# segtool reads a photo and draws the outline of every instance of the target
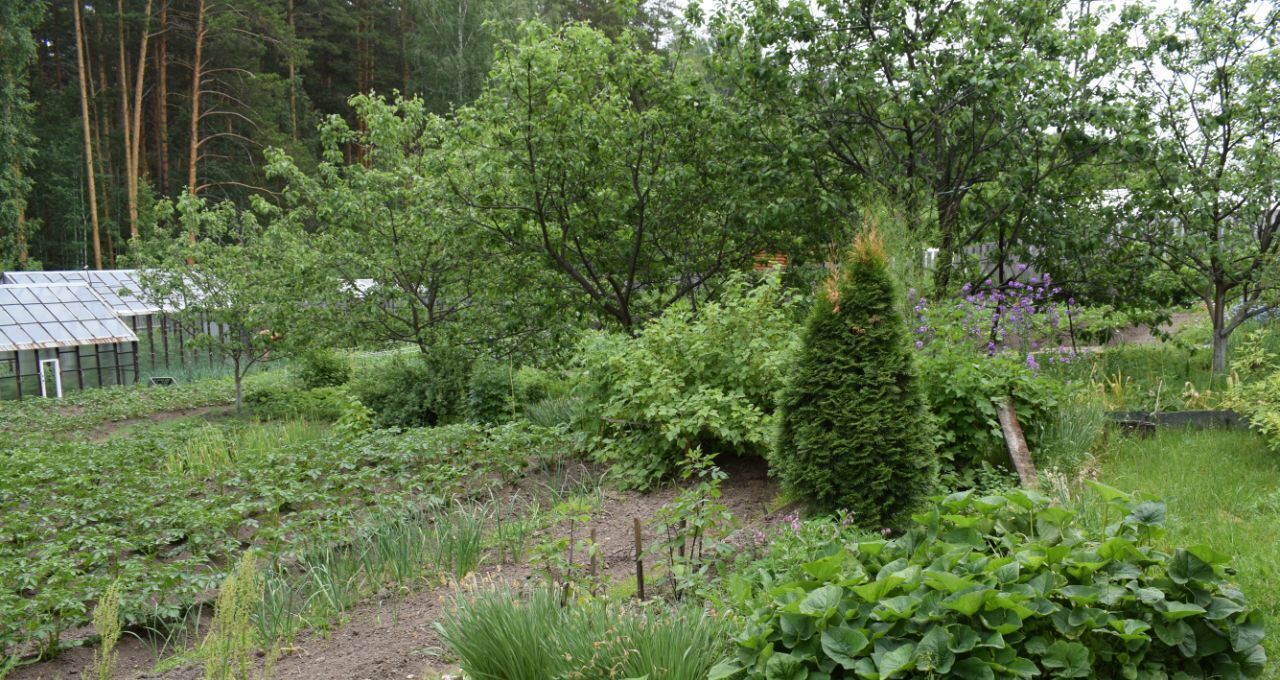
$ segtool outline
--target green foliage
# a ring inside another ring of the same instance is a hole
[[[363,372],[349,387],[362,404],[373,411],[375,423],[380,427],[411,427],[434,426],[458,422],[463,418],[469,377],[472,362],[464,352],[442,346],[412,357],[398,355]]]
[[[61,400],[27,399],[22,401],[0,400],[0,434],[14,438],[37,435],[42,437],[72,432],[85,433],[103,424],[144,417],[158,413],[213,406],[226,406],[234,403],[234,384],[229,377],[181,383],[166,387],[136,386],[117,386],[69,392]],[[249,376],[245,383],[252,387],[259,386],[264,389],[277,386],[284,381],[279,373],[263,373]]]
[[[1251,603],[1266,615],[1267,638],[1263,641],[1270,658],[1280,657],[1280,591],[1275,586],[1280,554],[1280,457],[1266,447],[1260,435],[1241,430],[1162,428],[1151,436],[1113,438],[1107,454],[1099,459],[1096,471],[1102,482],[1137,493],[1159,494],[1168,500],[1170,518],[1164,545],[1192,545],[1206,543],[1233,557],[1234,578]],[[1098,515],[1089,509],[1090,494],[1079,498],[1082,515]],[[1265,677],[1275,678],[1280,670],[1273,663]]]
[[[723,630],[716,621],[696,608],[670,609],[658,602],[647,606],[612,604],[591,598],[563,607],[557,594],[541,589],[524,598],[505,590],[483,590],[461,596],[439,630],[467,677],[512,680],[547,678],[586,680],[597,678],[661,678],[671,680],[703,680],[721,652]]]
[[[516,411],[515,374],[510,365],[487,357],[480,357],[473,363],[466,396],[466,411],[468,419],[473,422],[486,423],[502,422],[511,419]]]
[[[709,677],[798,678],[853,673],[860,677],[888,678],[927,675],[967,678],[1086,677],[1254,677],[1265,665],[1262,618],[1227,579],[1226,557],[1203,545],[1163,552],[1164,504],[1138,500],[1107,486],[1094,485],[1105,502],[1104,528],[1088,532],[1074,514],[1029,491],[981,498],[967,491],[949,496],[917,517],[913,526],[898,539],[829,544],[827,550],[779,579],[766,578],[748,599],[747,622],[736,639],[737,654],[718,665]]]
[[[708,456],[695,449],[681,465],[681,477],[687,485],[674,498],[655,513],[653,530],[660,538],[649,545],[650,552],[660,560],[664,560],[671,591],[678,599],[688,593],[703,593],[708,590],[716,569],[728,547],[721,542],[736,526],[736,519],[722,501],[721,485],[728,475],[713,464]]]
[[[784,290],[776,274],[753,286],[741,277],[727,286],[718,300],[698,306],[697,312],[678,307],[646,325],[635,337],[599,334],[590,336],[580,348],[576,359],[584,385],[588,418],[603,424],[598,440],[600,457],[613,465],[620,481],[631,486],[645,488],[673,472],[688,450],[698,448],[712,454],[729,451],[759,456],[766,450],[772,429],[775,395],[781,387],[797,333],[794,296]]]
[[[1227,342],[1235,329],[1280,299],[1280,216],[1277,212],[1280,165],[1271,151],[1280,143],[1280,132],[1273,124],[1280,116],[1280,53],[1272,39],[1280,25],[1280,13],[1258,12],[1245,0],[1230,0],[1175,9],[1147,26],[1133,83],[1134,116],[1123,151],[1132,168],[1126,186],[1126,214],[1115,237],[1146,246],[1183,291],[1199,300],[1212,323],[1213,371],[1227,373]]]
[[[1233,375],[1230,388],[1224,399],[1224,405],[1237,411],[1246,417],[1251,428],[1263,435],[1272,451],[1280,451],[1280,357],[1267,346],[1274,334],[1271,330],[1261,329],[1247,334],[1242,342],[1232,363]]]
[[[118,582],[108,587],[102,594],[93,610],[93,625],[95,633],[99,636],[99,643],[94,658],[94,669],[97,680],[110,680],[114,677],[116,664],[118,657],[115,646],[119,639],[122,631],[120,612],[120,591]],[[82,673],[82,678],[92,678],[87,671]]]
[[[885,526],[900,522],[935,485],[938,466],[930,421],[899,306],[901,294],[889,273],[884,253],[874,232],[859,238],[847,260],[819,292],[803,334],[802,346],[790,381],[779,403],[780,417],[776,444],[770,456],[770,469],[789,490],[821,511],[848,510],[865,526]]]
[[[315,349],[302,354],[298,359],[296,364],[295,375],[305,388],[310,389],[325,387],[338,387],[346,384],[352,378],[352,366],[348,359],[335,351],[327,349]]]
[[[762,171],[763,159],[735,143],[750,119],[738,117],[694,66],[686,65],[678,51],[644,49],[635,33],[624,31],[612,35],[588,24],[571,24],[556,30],[533,23],[522,26],[517,39],[501,45],[484,89],[473,105],[459,110],[450,135],[450,182],[479,222],[514,254],[520,267],[536,263],[536,281],[546,292],[559,294],[559,312],[568,307],[595,322],[633,331],[674,303],[707,296],[708,286],[724,278],[724,273],[750,264],[760,251],[804,242],[816,223],[800,221],[792,207],[805,202],[752,189],[756,177],[771,181],[781,176]]]
[[[184,448],[201,425],[135,428],[128,438],[100,442],[4,441],[0,448],[6,464],[0,471],[0,511],[6,531],[0,538],[0,656],[36,645],[51,650],[63,632],[88,623],[90,607],[111,582],[120,579],[121,615],[127,624],[174,618],[219,583],[248,542],[287,560],[310,547],[345,542],[378,511],[403,511],[422,506],[437,506],[485,492],[514,478],[528,457],[560,452],[567,444],[555,433],[515,424],[489,429],[464,424],[396,433],[383,430],[358,437],[320,437],[238,454],[230,465],[210,466],[199,475],[169,474],[164,461]]]
[[[252,622],[252,615],[261,593],[260,577],[254,553],[246,551],[228,576],[223,581],[219,590],[210,631],[200,648],[199,655],[204,661],[204,680],[251,680],[255,668],[254,653],[258,646],[257,631]]]
[[[275,385],[250,390],[245,397],[245,402],[253,416],[265,420],[283,420],[302,419],[333,422],[341,416],[350,396],[344,387],[319,387],[312,389],[298,389],[289,385]]]
[[[985,357],[964,345],[932,342],[918,355],[921,384],[936,422],[936,446],[946,476],[951,478],[950,484],[962,486],[971,482],[974,470],[984,465],[1006,465],[1008,458],[1003,435],[998,421],[995,400],[1013,395],[1018,419],[1033,453],[1039,449],[1045,428],[1059,416],[1059,405],[1065,391],[1061,380],[1028,367],[1018,356],[1005,353]]]

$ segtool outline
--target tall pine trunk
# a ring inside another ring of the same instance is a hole
[[[81,0],[74,0],[73,4],[76,40],[77,61],[83,134],[92,230],[94,264],[96,269],[102,269],[102,259],[93,154],[89,117],[88,95],[86,81],[86,65],[84,32],[81,20],[80,4]]]
[[[168,3],[162,1],[159,13],[160,32],[157,40],[156,61],[157,84],[154,100],[154,133],[157,141],[156,156],[156,169],[157,187],[160,194],[165,195],[169,194],[168,129],[167,100],[167,61]]]
[[[197,7],[194,40],[194,58],[192,64],[192,79],[191,112],[188,150],[187,191],[194,196],[198,194],[199,188],[197,174],[200,139],[199,135],[201,114],[200,105],[203,80],[203,51],[206,32],[205,23],[205,14],[206,4],[205,0],[197,0]],[[191,238],[194,243],[195,234],[191,233]]]
[[[142,107],[143,98],[152,4],[152,0],[147,0],[144,11],[144,22],[140,42],[139,53],[134,85],[134,99],[132,109],[132,121],[125,120],[126,129],[131,128],[126,136],[130,149],[128,154],[127,183],[130,230],[130,237],[135,240],[139,237],[138,214],[138,199],[141,167]]]

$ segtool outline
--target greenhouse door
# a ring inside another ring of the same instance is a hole
[[[55,358],[53,359],[41,359],[39,363],[40,390],[42,397],[50,397],[50,389],[52,386],[53,396],[60,399],[63,395],[61,379],[60,364],[59,360]]]

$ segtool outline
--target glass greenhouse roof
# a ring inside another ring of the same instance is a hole
[[[5,272],[0,279],[0,283],[7,284],[78,283],[87,283],[102,300],[119,316],[133,316],[153,314],[163,311],[158,307],[141,299],[141,287],[137,280],[135,270],[68,270],[64,271],[27,271]]]
[[[85,282],[73,283],[47,283],[0,285],[0,351],[27,350],[138,341],[137,337],[110,306]]]

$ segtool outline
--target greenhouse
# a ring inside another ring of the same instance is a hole
[[[139,379],[138,337],[105,300],[85,282],[40,283],[0,285],[0,397],[21,399],[25,396],[60,397],[65,389],[128,384]]]
[[[12,271],[0,274],[0,288],[16,285],[28,285],[58,283],[74,283],[87,285],[133,334],[139,342],[139,361],[150,369],[193,366],[197,364],[213,364],[219,360],[208,352],[200,352],[189,346],[189,340],[202,333],[218,334],[218,330],[212,323],[203,322],[197,327],[185,328],[169,315],[163,305],[144,299],[137,270],[115,270]]]

